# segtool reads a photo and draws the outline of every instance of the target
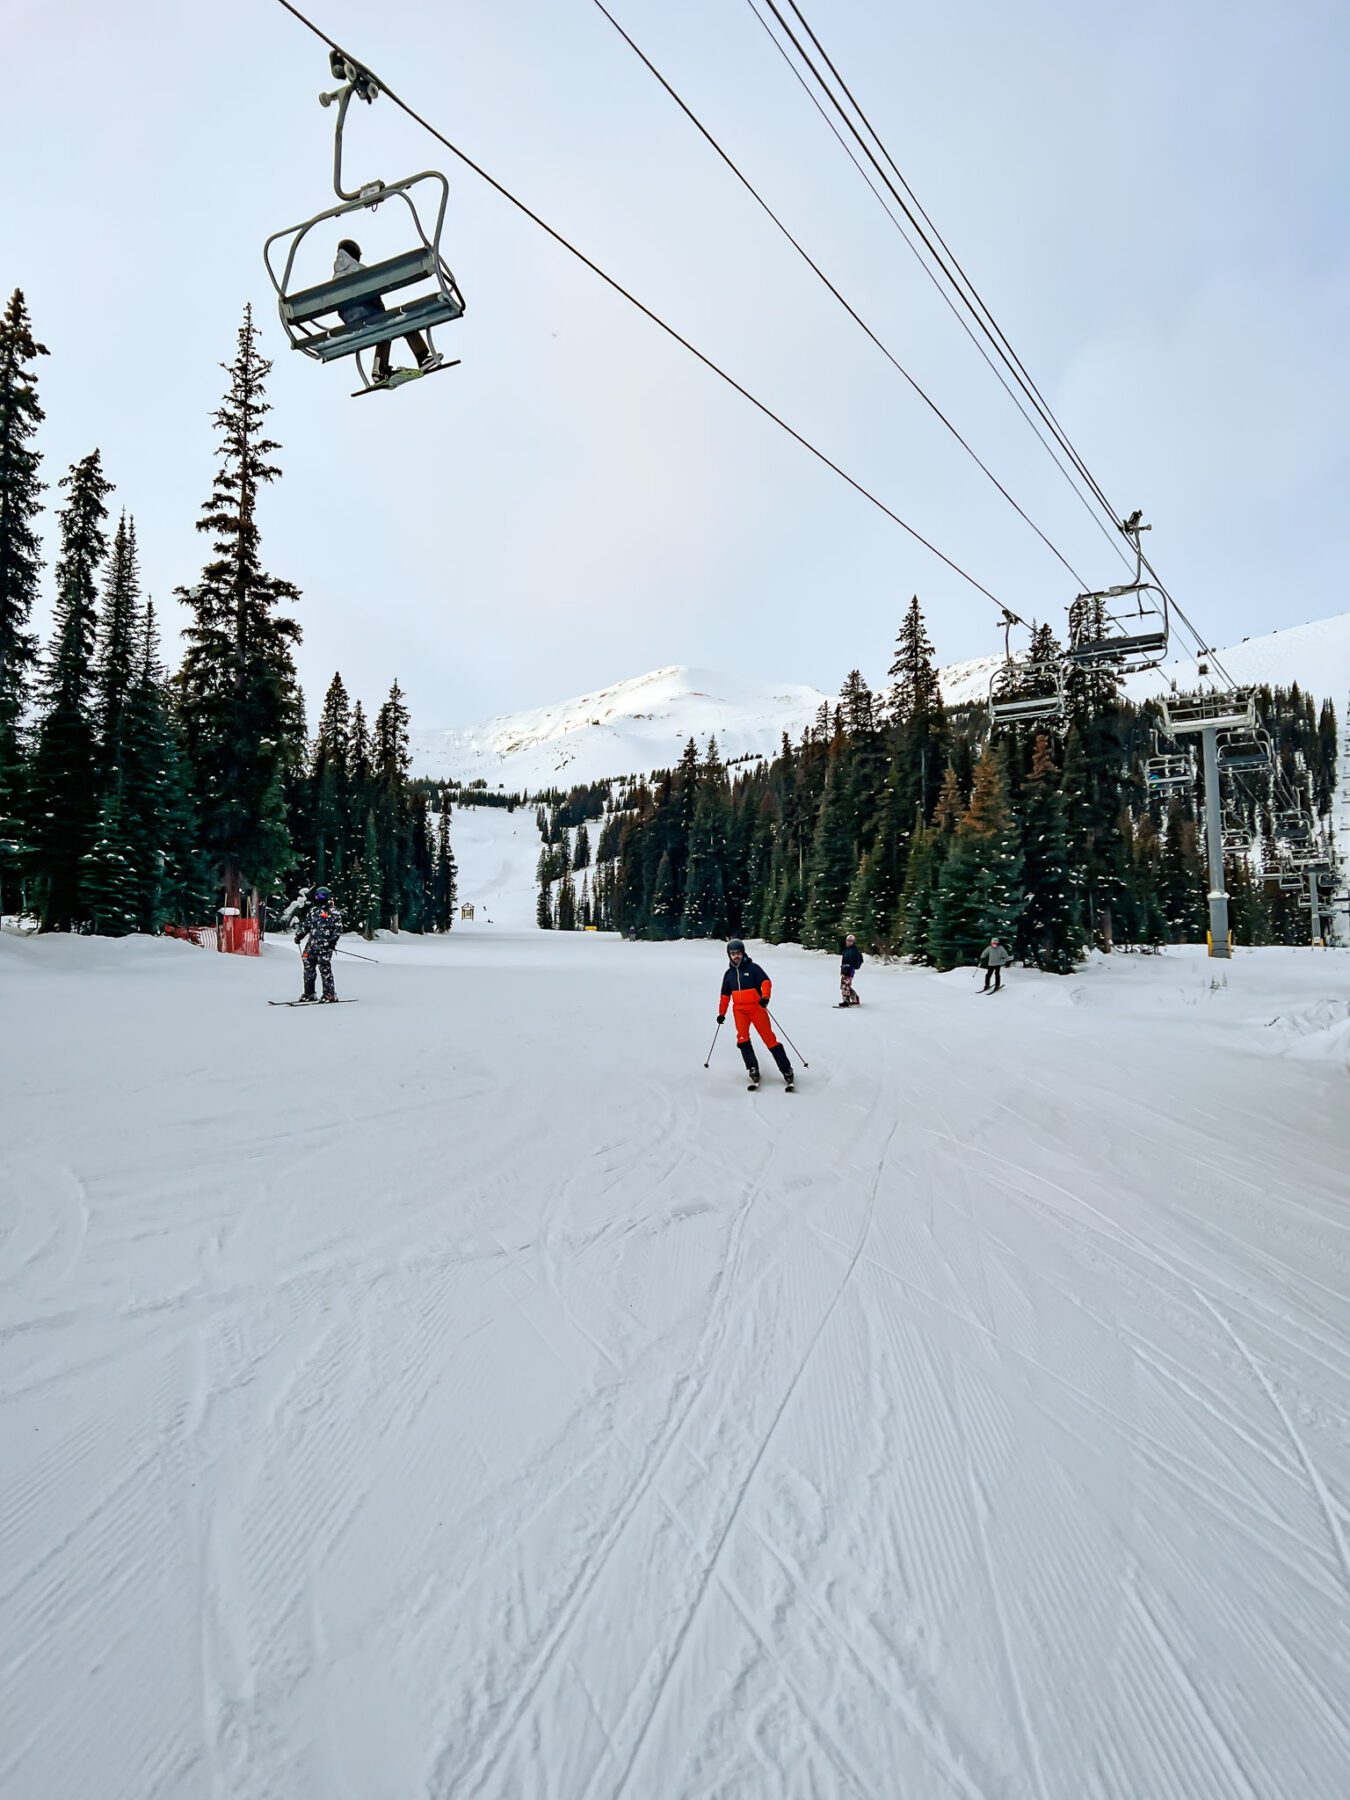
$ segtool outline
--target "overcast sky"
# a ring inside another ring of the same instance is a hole
[[[94,445],[138,526],[146,583],[166,614],[166,654],[178,660],[173,587],[195,580],[207,545],[193,527],[212,481],[213,413],[246,301],[262,323],[284,478],[264,500],[266,566],[302,587],[300,669],[312,713],[334,668],[371,704],[399,678],[418,725],[451,725],[554,700],[668,663],[741,667],[834,690],[851,665],[882,676],[904,604],[917,591],[942,661],[987,654],[1001,645],[994,608],[708,373],[385,101],[351,113],[348,169],[366,179],[444,166],[453,188],[445,247],[469,310],[439,341],[463,366],[395,394],[349,400],[351,364],[325,368],[287,349],[260,256],[265,237],[330,205],[331,118],[315,98],[331,82],[323,46],[271,0],[212,5],[9,0],[0,285],[23,287],[41,341],[44,473],[51,484]],[[813,0],[802,8],[1117,509],[1144,508],[1155,565],[1205,633],[1219,643],[1346,610],[1350,467],[1349,9],[1339,0],[1285,6],[1150,0],[1128,10],[1067,0],[903,6],[881,0]],[[804,267],[589,0],[314,0],[313,16],[488,170],[1016,610],[1060,624],[1076,584]],[[936,294],[742,0],[611,0],[615,13],[871,325],[1088,582],[1118,581],[1120,564]],[[354,233],[386,252],[398,247],[388,209]]]

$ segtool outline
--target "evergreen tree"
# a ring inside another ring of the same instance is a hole
[[[97,728],[104,771],[121,766],[124,750],[123,714],[135,675],[139,651],[140,605],[139,569],[135,526],[124,510],[120,517],[106,571],[96,673],[97,699]]]
[[[1181,803],[1175,799],[1169,807],[1159,872],[1159,895],[1170,939],[1173,943],[1202,942],[1208,930],[1207,885],[1205,861],[1200,849],[1197,825],[1186,813]]]
[[[451,809],[447,790],[442,788],[437,823],[435,866],[432,894],[432,914],[436,930],[447,931],[453,927],[457,897],[457,867],[451,843]]]
[[[579,872],[589,867],[591,860],[591,846],[586,826],[584,822],[578,824],[574,851],[573,866]]]
[[[27,847],[22,817],[25,807],[25,788],[19,730],[27,699],[29,676],[36,658],[36,642],[26,628],[37,596],[42,563],[40,541],[35,528],[43,485],[38,476],[42,456],[31,444],[44,415],[37,399],[35,360],[49,351],[34,339],[23,295],[16,288],[0,321],[0,912],[18,903],[18,883]]]
[[[33,765],[29,833],[42,930],[70,930],[85,919],[80,892],[81,864],[90,847],[98,810],[96,767],[94,653],[97,623],[97,575],[107,549],[102,524],[107,515],[104,502],[113,485],[105,479],[97,449],[73,466],[61,483],[70,495],[59,515],[62,547],[56,570],[57,593],[52,644],[43,680],[45,706]]]
[[[1048,737],[1043,732],[1035,737],[1031,772],[1024,786],[1022,810],[1023,888],[1027,903],[1019,924],[1016,945],[1018,955],[1050,973],[1068,973],[1082,957],[1084,947],[1079,880],[1069,864],[1066,808],[1056,782],[1057,773]]]
[[[335,673],[327,690],[313,749],[310,772],[311,850],[316,881],[321,885],[341,886],[348,862],[351,831],[351,780],[349,762],[351,723],[348,695],[340,673]]]
[[[932,645],[915,594],[910,603],[897,638],[896,653],[889,670],[893,683],[887,704],[893,729],[892,757],[908,774],[908,785],[901,797],[900,815],[908,819],[917,805],[928,818],[941,786],[945,761],[946,720]]]
[[[556,928],[560,931],[573,931],[577,929],[577,918],[576,895],[570,873],[563,876],[559,882],[556,912]]]
[[[407,778],[411,760],[409,746],[409,715],[397,680],[376,717],[372,742],[372,772],[378,838],[382,923],[398,931],[403,907],[407,868],[410,858],[410,810]]]
[[[679,914],[672,860],[668,851],[663,851],[657,865],[648,912],[650,935],[662,938],[675,937],[678,931]]]
[[[94,934],[106,936],[122,936],[136,930],[137,885],[120,790],[113,786],[102,800],[90,850],[83,856],[80,880],[85,909]]]
[[[856,869],[850,826],[843,744],[839,742],[831,745],[825,783],[813,843],[802,941],[811,948],[833,948],[840,935],[845,904]]]
[[[727,858],[728,805],[725,770],[721,762],[715,738],[710,738],[707,753],[697,772],[695,794],[688,839],[681,932],[687,938],[725,937],[727,928],[724,874]]]
[[[536,911],[536,923],[539,929],[552,929],[554,922],[550,883],[541,879],[539,886]]]
[[[196,844],[196,827],[187,760],[177,737],[159,653],[154,608],[148,604],[138,624],[138,663],[123,711],[123,764],[110,772],[111,791],[120,801],[120,814],[113,814],[103,836],[115,848],[117,830],[122,831],[133,882],[132,908],[138,930],[154,934],[169,922],[189,923],[200,919],[210,908],[209,882]]]
[[[940,876],[929,938],[930,955],[939,970],[974,961],[992,936],[998,936],[1003,944],[1012,947],[1026,899],[1021,888],[1022,862],[1018,831],[1008,805],[1006,777],[1001,757],[990,747],[977,765],[971,804],[958,824]]]
[[[276,814],[279,779],[301,760],[305,725],[291,653],[301,629],[280,607],[298,601],[299,589],[263,570],[258,513],[260,490],[278,479],[277,442],[266,435],[265,379],[272,365],[260,354],[250,308],[246,308],[223,402],[213,419],[219,436],[217,473],[196,529],[211,535],[214,555],[195,587],[176,590],[195,620],[185,631],[188,647],[178,679],[181,714],[200,812],[202,841],[215,864],[226,905],[240,906],[245,887],[268,891],[288,856]]]

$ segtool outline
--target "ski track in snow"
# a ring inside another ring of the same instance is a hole
[[[1350,985],[1350,955],[1271,952],[1238,958],[1220,989],[1191,955],[1094,965],[1067,983],[1013,973],[1000,1009],[973,1008],[968,977],[866,966],[863,1008],[832,1010],[833,961],[782,947],[762,951],[811,1068],[746,1095],[730,1043],[702,1070],[718,948],[470,930],[430,944],[385,940],[340,976],[362,1012],[267,1009],[295,978],[285,949],[252,963],[169,944],[0,939],[8,1018],[0,1174],[0,1794],[10,1800],[809,1800],[1342,1800],[1350,1790],[1350,1238],[1342,1063],[1287,1058],[1264,1027]]]

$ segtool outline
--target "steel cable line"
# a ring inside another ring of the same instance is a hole
[[[1065,433],[981,296],[917,199],[891,154],[814,32],[796,0],[786,0],[914,207],[942,249],[940,253],[893,185],[892,192],[935,260],[1016,380],[1063,447],[1114,524],[1119,528],[1123,522]],[[776,0],[765,0],[766,4],[869,157],[871,153],[837,96],[830,92],[816,66],[779,10]],[[888,186],[892,184],[877,164]]]
[[[998,597],[774,411],[548,223],[428,121],[378,77],[371,76],[375,84],[401,111],[440,143],[463,164],[695,358],[962,579],[1005,612],[1010,611]],[[340,45],[301,11],[291,0],[276,0],[279,4],[332,50],[347,55]],[[1014,614],[1016,623],[1027,624]]]
[[[878,134],[814,32],[796,0],[787,1],[881,153],[952,265],[951,270],[882,168],[861,134],[774,0],[764,1],[810,72],[881,177],[924,244],[1019,385],[1080,473],[1111,521],[1123,535],[1123,523],[1106,494],[1066,435],[989,309],[915,195]],[[1199,656],[1208,656],[1231,689],[1238,685],[1196,627],[1163,584],[1146,555],[1141,554],[1141,562],[1176,615],[1194,639]]]
[[[593,0],[594,5],[668,94],[787,241],[870,340],[876,346],[1019,515],[1083,589],[1088,584],[1002,484],[942,410],[865,321],[745,175],[742,170],[601,0]]]
[[[1094,525],[1127,567],[1129,558],[1062,461],[1055,444],[1046,437],[1038,421],[1022,401],[920,251],[873,178],[860,161],[759,10],[755,0],[746,0],[749,10],[799,86],[883,210],[921,270],[1036,437]]]

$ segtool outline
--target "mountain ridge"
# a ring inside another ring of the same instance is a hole
[[[674,765],[691,736],[702,751],[713,736],[725,761],[774,756],[785,732],[795,742],[824,703],[833,706],[837,697],[805,684],[767,683],[735,673],[673,664],[544,706],[498,715],[477,727],[432,729],[416,727],[409,733],[413,775],[522,792],[570,786],[626,775],[645,775]],[[1343,722],[1350,690],[1350,612],[1346,613],[1261,635],[1217,651],[1215,656],[1239,684],[1286,686],[1296,682],[1320,701],[1329,697]],[[1001,655],[943,665],[938,677],[947,706],[982,703]],[[1170,679],[1183,689],[1200,681],[1194,656],[1126,680],[1126,691],[1136,703],[1164,690]]]

